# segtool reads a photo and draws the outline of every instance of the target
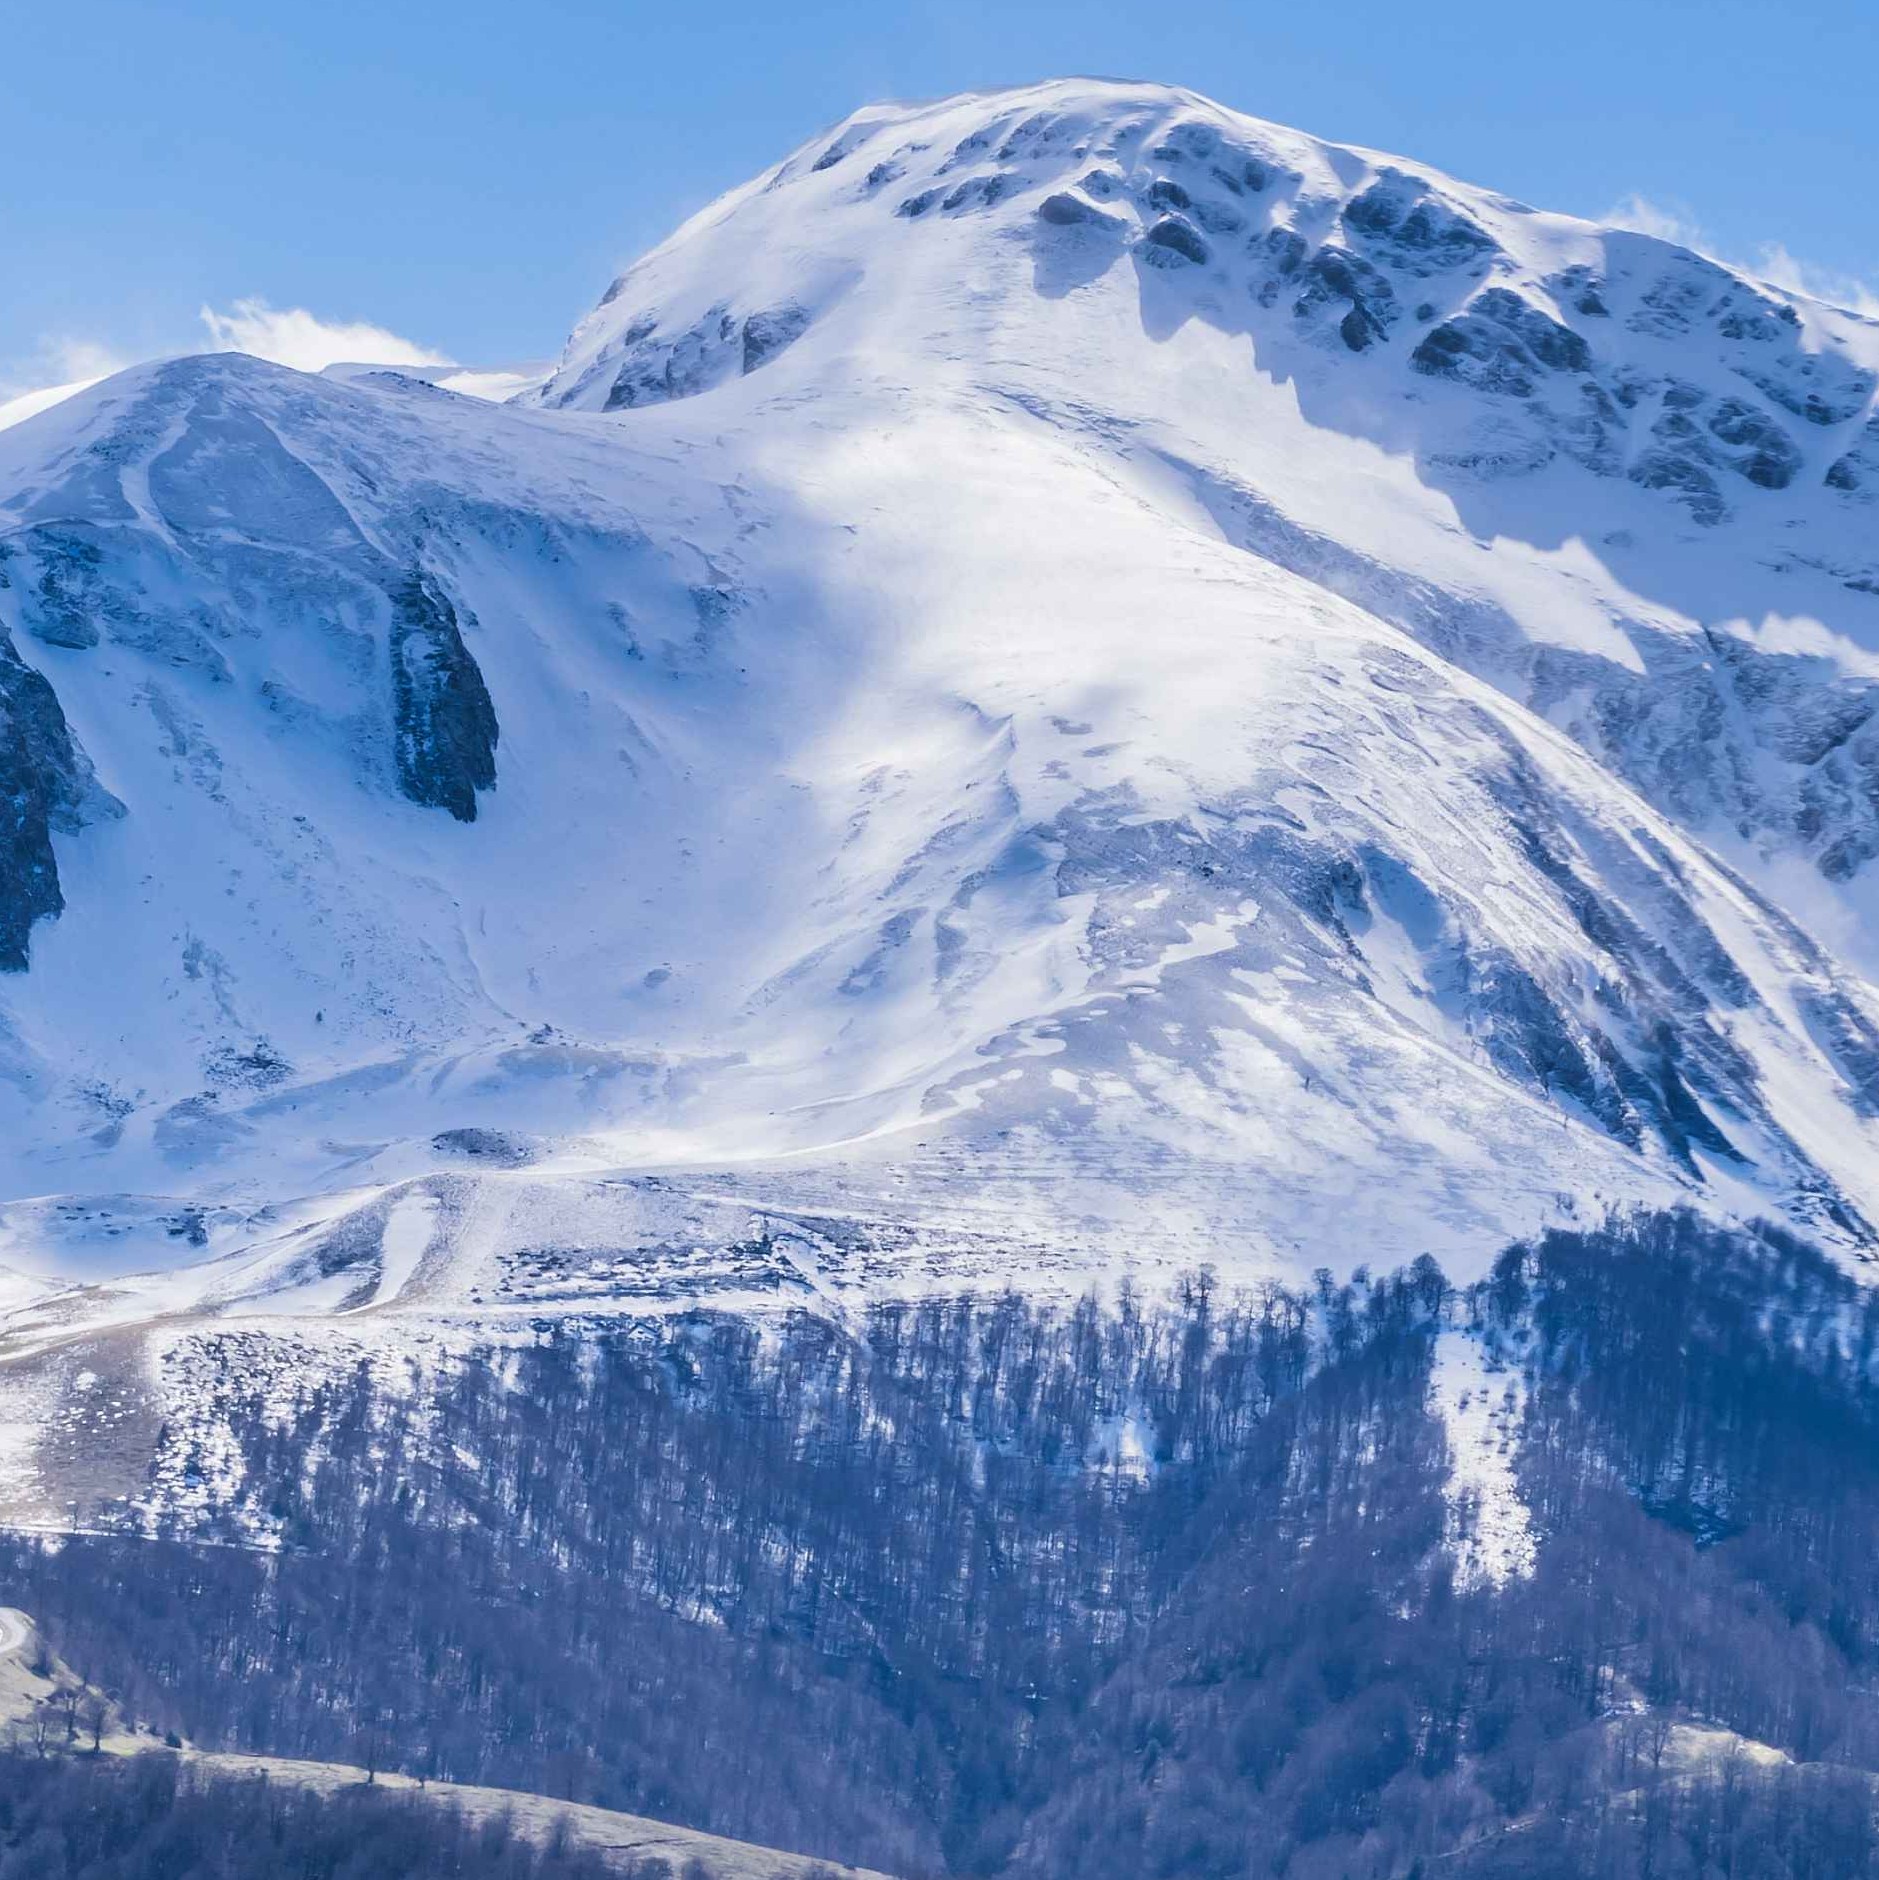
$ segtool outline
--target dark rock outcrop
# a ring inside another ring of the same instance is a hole
[[[22,617],[29,632],[46,644],[77,650],[93,648],[100,640],[99,619],[123,601],[111,593],[101,574],[103,553],[93,528],[77,525],[39,526],[24,532],[14,546],[14,552],[36,565],[36,577],[22,592]]]
[[[1427,375],[1447,378],[1493,394],[1525,398],[1533,396],[1546,373],[1586,371],[1591,363],[1591,352],[1584,339],[1508,289],[1494,288],[1482,293],[1465,311],[1433,328],[1410,355],[1413,368]]]
[[[1799,450],[1776,422],[1745,400],[1725,399],[1706,417],[1707,429],[1721,444],[1730,448],[1726,459],[1743,477],[1765,489],[1781,489],[1789,486],[1803,463]]]
[[[1705,327],[1720,340],[1730,367],[1778,407],[1823,427],[1845,421],[1866,408],[1877,382],[1873,373],[1841,354],[1804,348],[1800,318],[1792,306],[1772,299],[1700,256],[1679,255],[1645,291],[1628,323],[1635,332],[1678,341]]]
[[[1047,197],[1039,204],[1037,212],[1040,221],[1055,227],[1083,227],[1109,232],[1117,231],[1121,225],[1118,218],[1097,208],[1076,194],[1069,192],[1058,192]]]
[[[1347,350],[1361,353],[1388,334],[1400,312],[1390,280],[1367,261],[1329,243],[1312,254],[1308,261],[1288,243],[1273,250],[1282,272],[1298,271],[1303,289],[1292,307],[1295,319],[1308,323],[1326,310],[1342,304],[1344,311],[1337,317],[1336,330]]]
[[[641,407],[697,395],[728,379],[752,372],[774,360],[807,331],[812,319],[808,310],[792,302],[739,317],[722,302],[677,334],[666,333],[653,317],[635,321],[620,338],[621,351],[604,408],[609,411]]]
[[[966,179],[950,190],[942,200],[941,207],[949,213],[981,208],[988,208],[1016,193],[1024,186],[1022,178],[1013,172],[998,172],[991,175]]]
[[[1879,416],[1874,416],[1862,429],[1852,447],[1834,462],[1827,471],[1825,481],[1828,487],[1868,501],[1879,500]]]
[[[742,332],[742,371],[747,374],[766,364],[802,336],[809,326],[810,316],[806,309],[790,303],[778,308],[751,314],[744,320]]]
[[[91,782],[89,767],[74,742],[53,688],[43,676],[20,660],[10,640],[0,634],[0,971],[21,972],[28,967],[30,930],[38,920],[58,915],[65,906],[50,837],[54,831],[79,827],[83,802]]]
[[[1143,238],[1143,259],[1152,265],[1163,267],[1206,264],[1210,257],[1208,248],[1194,228],[1179,216],[1165,215],[1151,226]]]
[[[1590,266],[1581,263],[1568,266],[1545,280],[1543,284],[1558,297],[1559,303],[1586,318],[1610,318],[1610,309],[1605,300],[1605,283]]]
[[[1464,267],[1480,261],[1494,249],[1493,241],[1473,220],[1438,200],[1423,180],[1395,170],[1385,170],[1370,187],[1347,203],[1342,216],[1346,228],[1364,240],[1373,255],[1405,273],[1421,277]]]
[[[604,408],[610,411],[664,402],[700,393],[728,373],[739,326],[727,308],[719,305],[677,336],[663,336],[654,320],[637,321],[622,335],[622,357]]]
[[[493,787],[499,726],[481,671],[463,641],[455,609],[437,584],[422,572],[414,572],[392,596],[392,622],[389,642],[394,697],[396,766],[400,787],[413,802],[445,809],[460,822],[475,821],[477,792]]]
[[[442,1131],[433,1136],[431,1147],[438,1153],[481,1162],[492,1167],[517,1168],[526,1166],[537,1160],[537,1150],[527,1139],[510,1132],[483,1127],[466,1126]]]

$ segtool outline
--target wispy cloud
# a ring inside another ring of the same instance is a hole
[[[12,399],[59,387],[87,385],[134,362],[111,348],[88,339],[65,335],[43,337],[33,353],[0,372],[0,399]]]
[[[110,348],[92,341],[71,336],[52,336],[43,340],[32,356],[0,377],[0,430],[4,430],[60,402],[132,362]]]
[[[316,372],[337,363],[416,366],[452,363],[448,356],[368,321],[327,321],[303,308],[277,309],[261,297],[240,298],[225,312],[203,304],[199,316],[207,334],[209,350],[242,352],[303,371]],[[0,375],[0,431],[24,420],[138,361],[107,345],[80,336],[62,335],[45,338],[30,357]]]
[[[1780,242],[1763,243],[1748,256],[1732,255],[1710,237],[1697,216],[1683,203],[1653,200],[1635,192],[1621,200],[1602,218],[1609,223],[1684,246],[1773,285],[1871,317],[1879,317],[1879,288],[1867,280],[1806,262]]]
[[[92,340],[64,335],[48,341],[41,348],[41,360],[52,369],[45,375],[57,382],[77,379],[95,380],[122,369],[133,361],[115,349]]]
[[[276,309],[261,297],[239,299],[227,313],[203,304],[199,313],[215,350],[241,352],[304,371],[317,372],[332,364],[425,365],[452,363],[448,356],[368,322],[327,321],[303,308]]]

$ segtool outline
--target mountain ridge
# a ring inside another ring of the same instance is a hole
[[[489,408],[392,369],[318,381],[229,356],[137,368],[0,437],[1,613],[19,671],[56,698],[71,750],[29,761],[17,847],[32,966],[4,983],[13,1193],[5,1232],[14,1263],[57,1277],[122,1273],[197,1244],[245,1266],[277,1241],[462,1178],[556,1195],[557,1233],[630,1237],[603,1185],[623,1170],[750,1190],[765,1207],[921,1219],[946,1244],[981,1235],[967,1191],[997,1194],[1017,1247],[1072,1240],[1086,1271],[1209,1248],[1253,1271],[1313,1265],[1350,1223],[1346,1191],[1387,1169],[1362,1224],[1468,1264],[1571,1207],[1702,1198],[1729,1213],[1776,1207],[1850,1249],[1866,1244],[1879,1019],[1860,936],[1879,812],[1879,596],[1860,587],[1858,456],[1879,329],[1688,256],[1153,87],[1063,83],[913,108],[868,107],[695,218],[616,281],[541,390]],[[126,950],[106,910],[135,908],[158,944]]]

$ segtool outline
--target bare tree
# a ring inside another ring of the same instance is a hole
[[[374,1720],[363,1725],[353,1739],[354,1757],[358,1766],[365,1770],[367,1786],[375,1785],[377,1771],[384,1766],[388,1745],[387,1734],[380,1721]]]

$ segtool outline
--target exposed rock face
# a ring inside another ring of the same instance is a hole
[[[281,408],[261,408],[253,361],[183,360],[153,369],[141,400],[29,504],[1,550],[16,623],[43,644],[86,656],[87,669],[112,649],[138,657],[145,671],[231,684],[243,644],[280,630],[279,663],[260,683],[260,697],[277,720],[309,727],[322,716],[284,675],[303,660],[332,661],[344,687],[370,684],[374,640],[382,631],[390,674],[366,738],[375,771],[390,771],[409,800],[473,821],[477,793],[493,785],[497,722],[490,696],[443,587],[408,558],[429,525],[421,499],[388,537],[398,558],[364,536],[331,479],[283,441]],[[54,807],[53,827],[77,827],[76,807],[58,823],[60,801],[105,803],[70,740],[47,681],[15,659],[9,643],[5,681],[11,719],[36,726],[33,755],[14,749],[13,930],[6,957],[22,965],[24,926],[58,906],[57,874],[41,835],[41,798]],[[169,727],[172,745],[207,776],[220,762],[211,742],[187,730],[193,711],[163,685],[152,686],[149,709]],[[138,463],[156,527],[127,500],[124,465]],[[789,342],[788,320],[751,331],[756,353]],[[499,538],[516,535],[514,520],[490,513],[475,518]],[[314,691],[330,681],[307,672]]]
[[[1100,946],[1131,943],[1144,883],[1175,884],[1168,903],[1187,921],[1257,905],[1259,918],[1239,932],[1235,964],[1251,977],[1308,956],[1325,972],[1371,973],[1377,939],[1398,936],[1413,949],[1426,998],[1507,1078],[1591,1121],[1619,1144],[1664,1154],[1695,1178],[1700,1157],[1740,1165],[1738,1134],[1763,1144],[1783,1138],[1750,1062],[1730,1039],[1735,1015],[1761,1011],[1760,997],[1674,876],[1630,868],[1622,879],[1634,902],[1622,906],[1609,889],[1617,859],[1592,830],[1570,828],[1521,754],[1511,746],[1493,791],[1528,865],[1552,888],[1583,939],[1585,971],[1546,975],[1521,962],[1463,901],[1377,838],[1351,840],[1309,836],[1275,819],[1259,791],[1224,806],[1240,819],[1218,827],[1137,819],[1130,801],[1079,804],[1044,832],[1065,857],[1056,877],[1060,894],[1098,896]],[[1807,982],[1808,1022],[1861,1093],[1879,1090],[1879,1035],[1822,957],[1813,959],[1819,977]]]
[[[1612,771],[1693,827],[1715,817],[1735,830],[1798,846],[1830,880],[1848,879],[1879,851],[1879,682],[1836,672],[1820,654],[1772,650],[1715,630],[1693,648],[1638,621],[1631,626],[1645,659],[1636,669],[1569,648],[1532,647],[1513,618],[1473,598],[1433,586],[1293,524],[1276,506],[1245,487],[1223,485],[1184,463],[1178,465],[1231,539],[1390,620],[1446,657],[1469,649],[1539,712],[1557,719]],[[1633,480],[1671,489],[1691,502],[1721,502],[1716,454],[1698,460],[1667,450],[1634,465]]]
[[[653,318],[635,324],[628,334],[623,355],[605,399],[605,410],[633,408],[698,394],[732,375],[750,373],[769,363],[802,336],[811,321],[806,309],[787,304],[738,317],[727,304],[714,307],[704,318],[675,333],[665,332]]]
[[[1801,342],[1801,322],[1792,305],[1777,302],[1711,261],[1687,253],[1673,252],[1641,297],[1627,324],[1632,332],[1678,341],[1696,337],[1715,345],[1726,365],[1779,406],[1812,424],[1827,426],[1843,422],[1867,407],[1875,389],[1874,372],[1837,353],[1809,350]]]
[[[1119,235],[1126,226],[1121,218],[1107,213],[1077,193],[1065,191],[1050,195],[1039,204],[1037,215],[1045,224],[1061,227],[1082,227]]]
[[[41,527],[30,530],[15,551],[36,563],[37,573],[27,604],[26,619],[29,630],[48,645],[84,650],[97,644],[100,636],[99,617],[123,605],[107,588],[100,574],[103,555],[92,531],[78,527]]]
[[[1375,183],[1344,206],[1343,223],[1367,242],[1373,256],[1405,273],[1422,277],[1470,266],[1493,253],[1494,240],[1467,215],[1440,201],[1427,181],[1387,168]]]
[[[1482,293],[1464,313],[1432,329],[1411,355],[1411,364],[1422,373],[1445,377],[1497,396],[1532,397],[1544,373],[1585,372],[1591,363],[1590,349],[1582,338],[1508,290],[1497,288]]]
[[[1879,501],[1879,416],[1875,416],[1862,428],[1850,449],[1830,466],[1825,479],[1828,487],[1868,502]]]
[[[780,308],[751,314],[743,321],[741,370],[747,374],[768,363],[801,336],[809,324],[808,312],[800,307],[787,306]]]
[[[4,692],[5,746],[0,751],[0,971],[25,971],[28,961],[28,936],[35,920],[59,914],[64,906],[50,839],[50,817],[46,774],[31,759],[20,721],[33,715],[35,706],[52,699],[48,687],[39,700],[30,695],[38,689],[20,685],[17,672],[10,670],[0,677],[0,692]]]
[[[1778,424],[1742,398],[1723,399],[1708,414],[1704,424],[1711,437],[1727,448],[1729,466],[1752,483],[1769,490],[1783,489],[1792,483],[1802,464],[1801,453]]]
[[[1302,246],[1288,239],[1276,251],[1280,277],[1298,276],[1303,288],[1292,306],[1293,318],[1302,323],[1314,323],[1328,307],[1340,340],[1351,352],[1363,352],[1388,335],[1400,313],[1392,285],[1373,265],[1330,243],[1304,259]]]
[[[1203,265],[1210,259],[1210,252],[1195,230],[1178,216],[1170,215],[1161,218],[1148,231],[1144,239],[1144,258],[1155,265],[1186,264]]]
[[[524,1167],[537,1159],[535,1147],[525,1139],[506,1131],[470,1126],[439,1131],[432,1139],[432,1147],[440,1153],[482,1163],[488,1166],[506,1168]]]
[[[73,739],[50,682],[20,660],[11,640],[0,634],[0,971],[21,972],[28,968],[30,931],[37,920],[58,915],[65,907],[50,835],[80,827],[89,799],[117,808],[93,786],[89,765]]]
[[[416,803],[444,808],[460,822],[475,821],[477,792],[494,787],[498,723],[481,671],[464,643],[454,606],[432,578],[418,570],[392,596],[393,616],[389,642],[394,696],[397,771],[401,788]]]

